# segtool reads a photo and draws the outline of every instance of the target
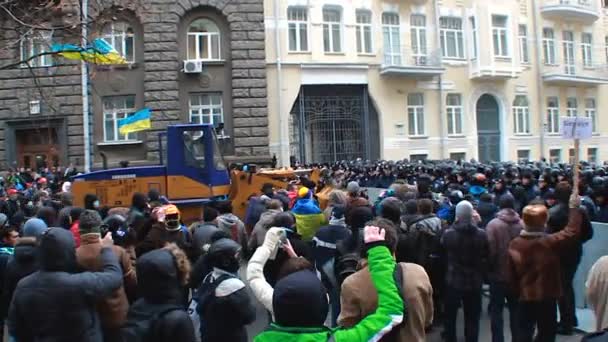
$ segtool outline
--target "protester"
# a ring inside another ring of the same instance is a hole
[[[581,231],[582,215],[579,209],[580,200],[575,190],[570,197],[569,204],[568,221],[565,229],[552,234],[546,234],[548,212],[545,206],[537,204],[525,207],[523,213],[524,229],[518,237],[511,241],[508,252],[509,283],[511,289],[518,299],[518,336],[521,341],[532,341],[535,329],[537,330],[536,341],[554,341],[557,330],[557,313],[555,308],[557,301],[563,294],[562,279],[560,263],[560,256],[570,245],[578,240]]]
[[[433,291],[429,278],[421,266],[410,263],[398,263],[395,270],[397,274],[394,278],[402,280],[398,285],[403,299],[407,306],[406,319],[384,338],[392,341],[413,342],[426,342],[426,329],[431,326],[433,319]],[[363,268],[346,279],[342,285],[341,294],[341,311],[338,320],[339,324],[347,328],[355,326],[378,308],[378,293],[374,286],[366,259]],[[390,220],[382,219],[376,219],[368,224],[384,229],[386,244],[390,252],[394,255],[397,244],[397,230]]]
[[[192,245],[193,249],[197,254],[197,259],[203,252],[204,246],[210,243],[211,236],[220,229],[217,226],[217,217],[219,216],[219,212],[214,208],[210,206],[204,206],[203,211],[202,222],[195,223],[191,227],[192,241]]]
[[[573,240],[571,245],[563,247],[560,251],[561,274],[562,278],[561,281],[562,295],[558,301],[560,313],[560,321],[558,325],[557,332],[564,335],[569,335],[573,334],[573,328],[578,325],[576,313],[573,284],[574,277],[582,256],[582,244],[592,238],[593,232],[589,218],[585,209],[581,207],[582,220],[581,233],[577,240]],[[566,227],[570,213],[568,209],[568,201],[572,191],[572,187],[566,182],[561,182],[556,185],[555,192],[558,203],[549,210],[549,217],[547,223],[547,233],[553,233],[558,232]]]
[[[125,250],[119,246],[113,245],[112,250],[119,260],[122,272],[123,285],[114,290],[111,295],[103,299],[97,303],[97,312],[100,317],[104,340],[110,342],[120,340],[120,327],[126,322],[128,307],[127,292],[134,293],[136,285],[136,279],[135,270],[132,266],[131,259]],[[78,265],[84,269],[92,272],[96,272],[100,271],[102,267],[100,256],[102,250],[101,229],[102,223],[101,216],[95,211],[91,210],[87,210],[81,214],[79,221],[79,225],[81,241],[81,246],[76,249],[76,258]]]
[[[485,231],[479,229],[473,221],[473,207],[469,201],[462,201],[456,205],[455,214],[456,219],[454,225],[443,234],[442,242],[447,254],[446,294],[445,311],[445,337],[448,342],[456,342],[456,321],[458,308],[463,306],[464,316],[464,333],[467,341],[473,342],[478,340],[481,309],[482,303],[482,286],[488,259],[488,241]]]
[[[216,204],[216,207],[220,215],[217,218],[218,228],[229,234],[234,241],[241,245],[243,255],[248,255],[248,247],[247,245],[248,241],[244,223],[237,216],[232,213],[233,210],[231,201],[224,201]]]
[[[344,239],[336,243],[336,252],[334,266],[334,270],[337,288],[340,288],[344,280],[349,276],[357,271],[363,248],[363,231],[365,224],[374,218],[371,208],[365,206],[352,209],[346,219],[346,223],[350,230],[350,234]]]
[[[127,321],[121,332],[124,341],[149,341],[162,342],[195,341],[195,334],[193,325],[184,303],[183,294],[188,282],[190,271],[190,264],[186,255],[174,244],[170,244],[166,247],[148,252],[139,258],[136,269],[139,298],[129,309]]]
[[[298,199],[291,211],[294,215],[296,220],[296,232],[301,235],[302,239],[309,242],[314,236],[319,228],[326,223],[325,217],[324,216],[315,200],[312,198],[313,194],[311,190],[303,186],[298,193]]]
[[[509,311],[510,330],[512,338],[517,341],[517,299],[512,295],[507,283],[509,270],[507,266],[508,250],[510,242],[519,235],[523,228],[520,217],[514,209],[515,205],[513,196],[510,194],[503,194],[498,202],[500,210],[497,214],[495,219],[489,222],[486,228],[489,246],[489,269],[488,276],[490,283],[490,311],[492,338],[492,342],[504,342],[503,314],[505,301]]]
[[[384,246],[385,232],[377,227],[366,227],[364,237],[368,253],[368,257],[371,276],[374,286],[378,292],[378,307],[375,312],[367,317],[360,323],[349,329],[340,329],[332,330],[323,326],[326,317],[329,309],[325,290],[321,283],[313,272],[306,270],[293,273],[283,278],[278,282],[273,294],[273,309],[275,316],[275,321],[270,328],[256,337],[255,342],[299,340],[321,341],[334,340],[338,342],[362,342],[372,340],[378,340],[392,329],[403,321],[404,304],[392,275],[395,268],[395,263],[390,254],[389,250]]]
[[[248,246],[248,250],[251,252],[255,251],[255,249],[263,243],[266,233],[271,226],[272,222],[276,216],[283,211],[283,205],[281,201],[275,199],[269,201],[267,206],[267,210],[263,212],[260,216],[260,218],[254,227],[249,238]]]
[[[100,257],[101,270],[97,272],[74,273],[76,264],[75,247],[74,240],[70,232],[60,228],[51,228],[43,234],[40,242],[39,253],[40,270],[21,280],[15,290],[9,312],[8,330],[11,337],[23,342],[47,340],[64,341],[93,341],[98,342],[103,340],[99,319],[94,306],[95,302],[110,295],[113,291],[120,287],[122,282],[122,273],[116,257],[111,250],[112,240],[109,234],[101,241],[102,246]]]
[[[240,265],[241,246],[236,242],[230,239],[220,239],[212,244],[206,257],[213,270],[210,274],[205,277],[197,292],[197,311],[200,317],[201,335],[203,341],[210,342],[232,341],[237,342],[248,342],[245,326],[255,320],[255,310],[245,284],[240,279],[237,273]]]

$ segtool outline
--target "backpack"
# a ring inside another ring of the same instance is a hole
[[[197,336],[204,336],[204,325],[203,316],[209,307],[213,302],[215,298],[215,290],[223,281],[235,277],[228,274],[222,274],[217,278],[213,280],[213,272],[210,272],[205,278],[196,292],[196,298],[191,301],[197,304],[194,308],[196,315],[192,314],[190,315],[193,320],[198,316],[199,322],[196,322],[195,328],[198,327],[198,331],[196,331]],[[190,306],[193,306],[192,302]]]
[[[139,320],[129,320],[122,329],[121,334],[124,341],[135,342],[151,342],[156,340],[157,334],[157,324],[160,319],[167,314],[176,310],[183,310],[182,307],[175,305],[167,305],[147,319]]]

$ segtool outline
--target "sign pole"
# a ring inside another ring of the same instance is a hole
[[[573,168],[573,193],[578,195],[579,190],[578,189],[580,168],[579,167],[579,161],[580,139],[574,139],[574,152],[575,152]]]

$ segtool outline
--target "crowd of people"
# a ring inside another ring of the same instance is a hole
[[[584,164],[576,182],[572,166],[565,164],[528,163],[424,162],[371,162],[358,160],[317,166],[322,169],[318,184],[305,177],[281,190],[265,183],[259,194],[250,198],[244,219],[233,214],[230,201],[216,201],[204,206],[200,220],[185,226],[179,208],[157,191],[133,194],[131,208],[106,208],[93,193],[85,195],[83,208],[74,206],[69,179],[76,169],[15,170],[0,177],[0,319],[4,322],[7,341],[236,341],[426,341],[428,331],[441,328],[444,341],[457,341],[457,313],[463,308],[465,341],[478,341],[485,288],[489,288],[489,310],[493,342],[505,341],[504,310],[508,310],[512,341],[554,341],[557,334],[571,335],[577,323],[572,282],[582,255],[582,245],[594,236],[591,221],[608,222],[608,176],[602,166]],[[608,327],[608,256],[594,264],[587,283],[588,301],[596,311],[598,332]],[[256,336],[248,336],[246,326],[259,319],[270,321],[266,330]],[[326,208],[321,208],[315,193],[326,185],[332,187]],[[378,199],[369,200],[365,187],[385,187]],[[256,302],[268,312],[260,318]]]

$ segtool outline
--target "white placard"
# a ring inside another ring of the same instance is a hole
[[[561,134],[562,138],[569,139],[587,139],[592,137],[592,124],[590,118],[582,117],[562,117],[561,128]]]

